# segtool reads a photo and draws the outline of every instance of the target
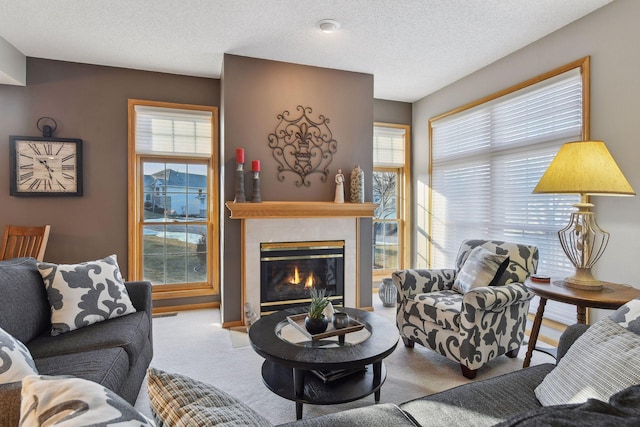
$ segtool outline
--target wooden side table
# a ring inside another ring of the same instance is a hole
[[[628,285],[606,283],[601,290],[595,291],[573,288],[564,286],[563,280],[553,280],[549,283],[534,282],[528,279],[524,282],[526,287],[540,297],[540,302],[533,323],[523,367],[528,367],[537,341],[546,303],[548,299],[577,306],[577,323],[586,323],[586,307],[615,310],[630,300],[640,297],[640,290]]]

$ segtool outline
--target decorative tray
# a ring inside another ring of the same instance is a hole
[[[325,332],[318,334],[312,334],[307,331],[304,324],[307,314],[302,314],[287,316],[288,322],[309,338],[314,341],[329,337],[343,335],[352,332],[358,331],[364,328],[364,324],[350,317],[349,318],[349,325],[340,329],[336,329],[330,321]]]

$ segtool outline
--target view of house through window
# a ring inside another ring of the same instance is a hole
[[[142,251],[143,255],[143,279],[156,284],[170,284],[207,281],[208,250],[207,245],[207,223],[208,215],[207,204],[209,196],[207,173],[208,165],[183,163],[177,161],[169,163],[143,159],[144,201],[142,233],[143,237]]]
[[[136,154],[129,159],[130,183],[129,201],[130,205],[129,280],[148,280],[153,284],[154,292],[196,291],[182,296],[197,295],[217,290],[216,281],[218,241],[216,212],[217,198],[215,192],[217,177],[214,146],[217,133],[217,109],[213,107],[204,107],[129,100],[130,128],[130,151]]]
[[[408,157],[409,127],[404,125],[378,124],[374,125],[374,137],[373,146],[374,167],[372,179],[373,200],[378,206],[374,212],[373,225],[373,261],[374,277],[389,276],[392,271],[402,268],[407,264],[405,257],[405,247],[407,227],[406,220],[408,210],[406,192],[408,185]]]

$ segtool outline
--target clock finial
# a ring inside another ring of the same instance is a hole
[[[53,118],[49,117],[41,117],[37,122],[37,127],[42,133],[44,138],[45,137],[52,137],[53,134],[57,128],[57,123]],[[51,120],[49,121],[53,122],[53,126],[50,126],[52,125],[46,123],[46,119]]]

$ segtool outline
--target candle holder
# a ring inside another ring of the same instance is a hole
[[[235,193],[235,197],[234,202],[239,203],[246,202],[245,190],[244,185],[244,163],[236,162],[236,172]]]
[[[260,188],[260,175],[259,177],[260,172],[258,171],[253,171],[253,193],[251,202],[258,203],[262,202]]]

